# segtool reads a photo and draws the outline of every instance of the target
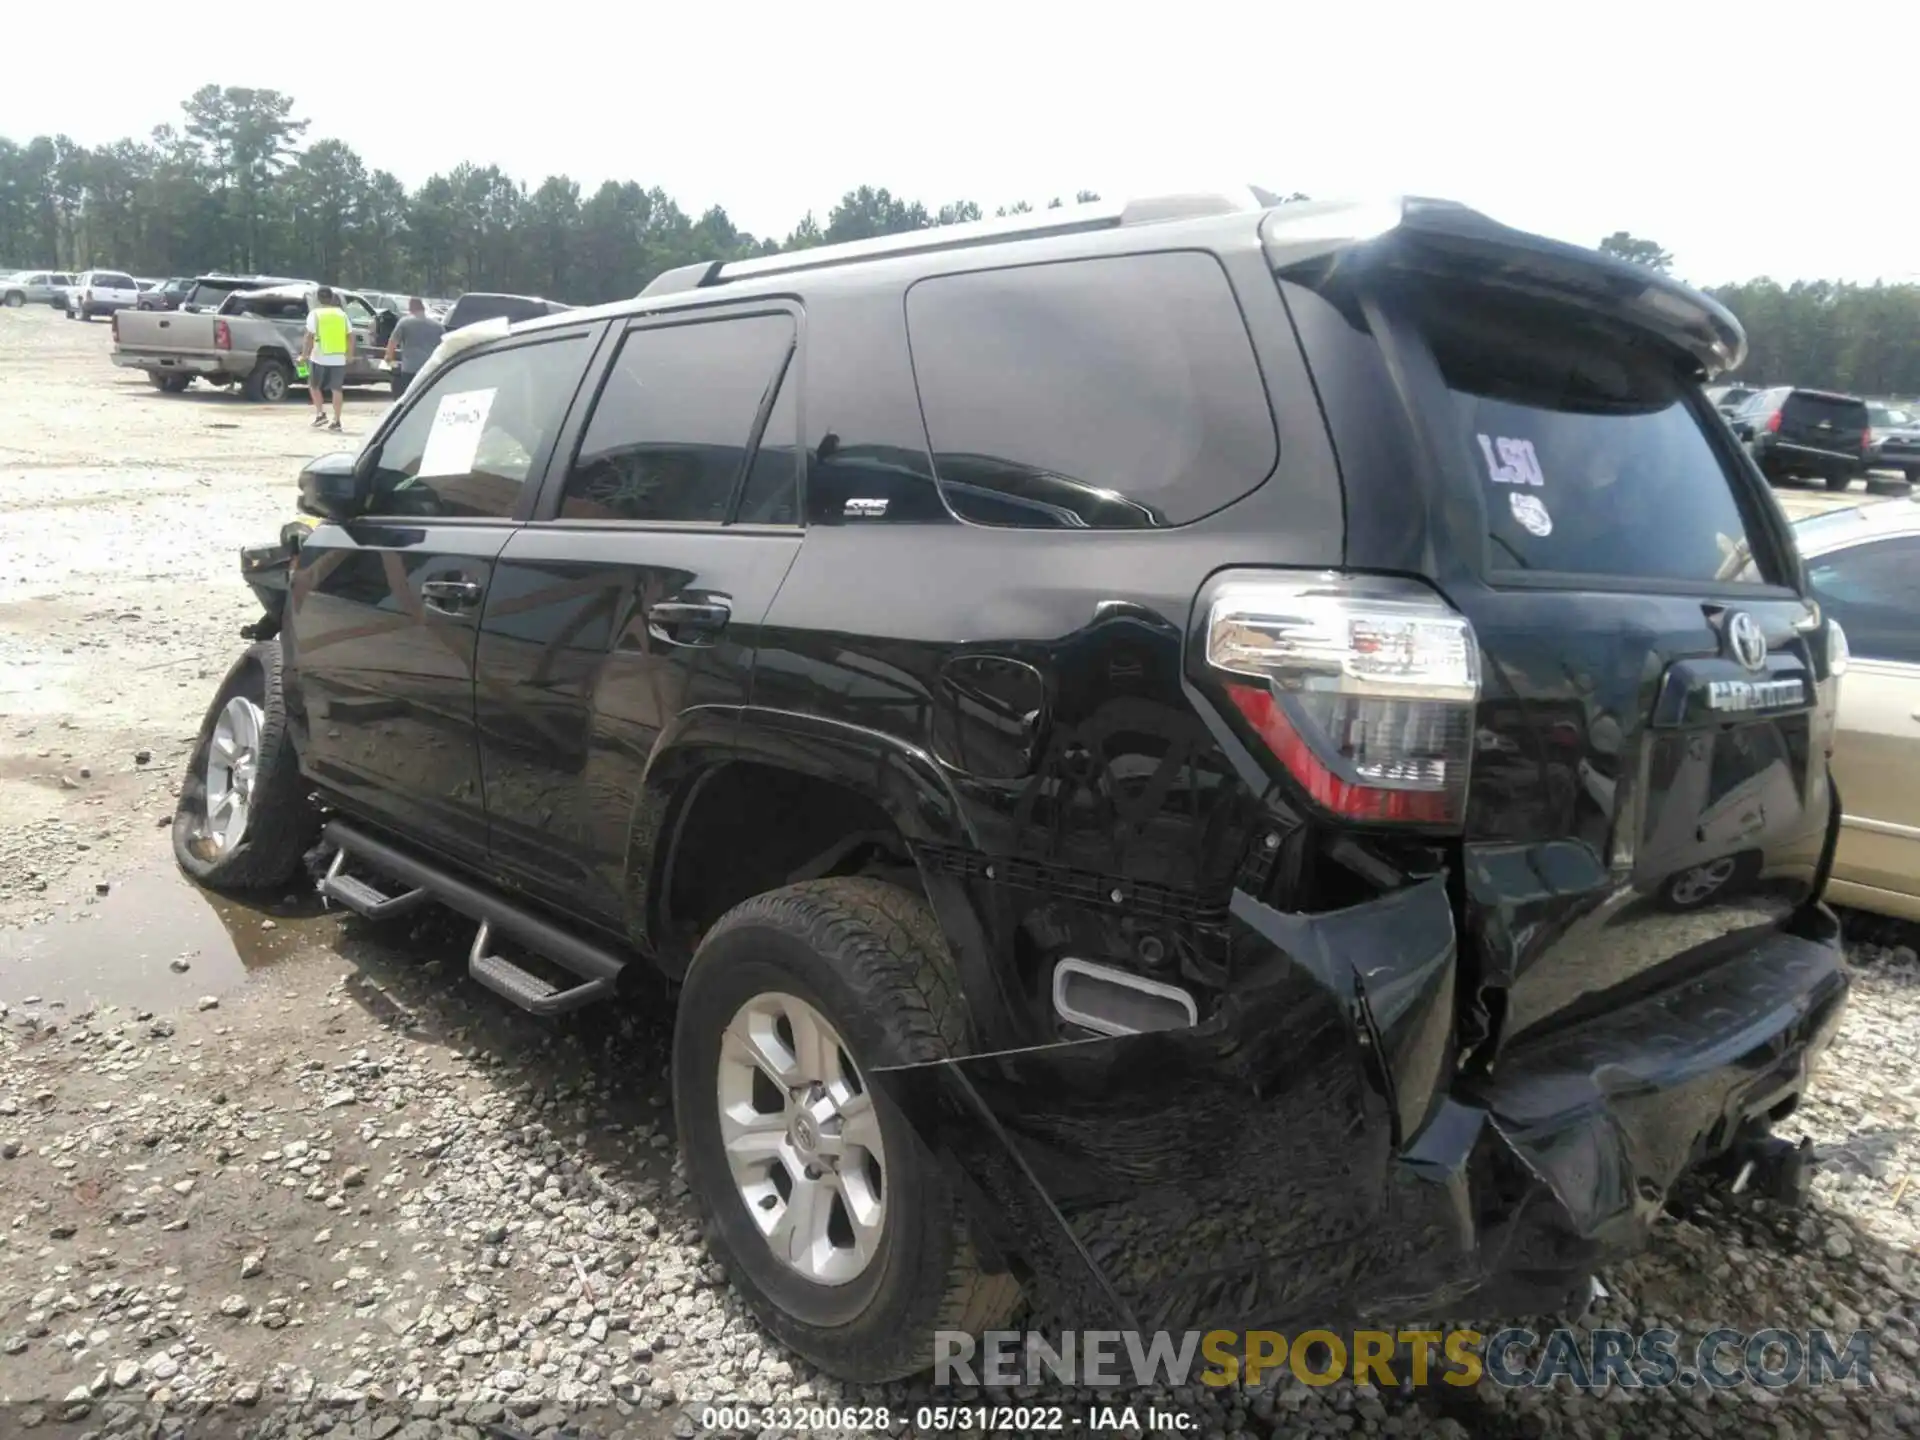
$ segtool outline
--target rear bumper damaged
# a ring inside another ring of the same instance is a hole
[[[886,1082],[970,1202],[983,1248],[1028,1269],[1043,1323],[1149,1329],[1247,1328],[1545,1311],[1583,1293],[1596,1266],[1640,1247],[1676,1180],[1789,1108],[1837,1024],[1847,987],[1835,928],[1815,940],[1779,933],[1681,958],[1669,970],[1688,978],[1505,1048],[1491,1077],[1458,1078],[1453,1033],[1456,942],[1444,884],[1436,880],[1349,910],[1318,916],[1283,914],[1239,894],[1233,903],[1235,986],[1211,1016],[1189,1029],[1049,1045],[885,1072]]]

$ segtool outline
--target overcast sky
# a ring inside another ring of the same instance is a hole
[[[60,52],[9,58],[0,88],[0,135],[64,132],[87,145],[148,132],[203,83],[279,88],[294,94],[310,140],[334,135],[411,185],[464,160],[495,164],[531,184],[562,171],[589,189],[608,177],[660,186],[692,212],[720,202],[743,228],[778,235],[862,182],[928,203],[974,198],[985,207],[1090,188],[1110,197],[1247,182],[1323,198],[1404,192],[1460,199],[1511,223],[1589,245],[1619,227],[1664,243],[1682,276],[1701,284],[1755,276],[1920,279],[1920,15],[1910,6],[1826,0],[1811,9],[1696,3],[1447,0],[1443,3],[1099,3],[702,3],[668,14],[611,0],[541,0],[541,4],[293,9],[237,29],[118,0],[87,7],[83,65]],[[316,22],[341,40],[324,59],[295,45]],[[129,41],[123,60],[95,47],[115,34]]]

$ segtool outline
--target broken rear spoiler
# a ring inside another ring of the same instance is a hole
[[[1632,325],[1692,359],[1704,379],[1736,368],[1746,356],[1746,336],[1734,315],[1710,297],[1655,270],[1510,227],[1458,203],[1410,197],[1370,203],[1292,204],[1271,210],[1260,224],[1263,245],[1274,272],[1318,288],[1340,274],[1382,271],[1416,274],[1563,303]]]

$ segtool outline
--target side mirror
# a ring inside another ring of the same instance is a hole
[[[359,466],[360,457],[356,452],[342,451],[326,454],[311,461],[300,471],[298,508],[302,512],[322,519],[343,522],[356,518],[364,509],[366,495]]]

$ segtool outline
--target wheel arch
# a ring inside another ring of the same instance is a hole
[[[628,841],[628,924],[669,979],[682,978],[701,933],[725,910],[754,894],[799,881],[841,874],[874,874],[922,894],[938,918],[978,1035],[984,1043],[1003,1032],[1009,1003],[994,965],[987,923],[961,879],[922,863],[922,845],[977,847],[977,839],[958,796],[930,754],[896,737],[825,717],[749,707],[729,714],[689,711],[664,732],[649,758]]]

